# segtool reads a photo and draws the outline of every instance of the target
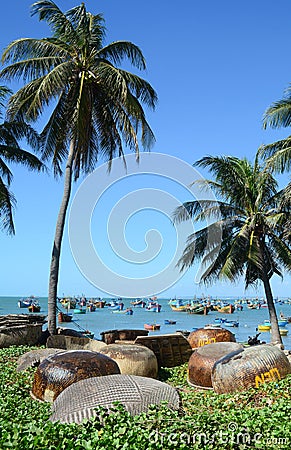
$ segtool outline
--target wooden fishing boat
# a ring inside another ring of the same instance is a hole
[[[61,311],[58,314],[58,322],[60,323],[67,322],[71,322],[73,317],[72,314],[68,314]]]
[[[41,311],[41,306],[37,303],[32,303],[32,304],[28,306],[28,311],[32,313],[37,313]]]
[[[188,313],[191,314],[207,315],[209,311],[208,307],[203,305],[198,305],[200,306],[190,306],[187,310]]]
[[[164,322],[166,325],[172,325],[176,324],[176,321],[167,319],[165,319]]]
[[[144,324],[144,326],[145,330],[156,331],[156,330],[160,330],[160,324]]]
[[[60,301],[60,302],[65,309],[74,309],[76,307],[77,303],[76,299],[72,298],[62,298]]]
[[[19,299],[18,303],[18,307],[21,308],[27,308],[33,303],[35,303],[39,300],[34,296],[32,295],[26,298],[23,298]]]
[[[258,327],[258,331],[262,332],[266,332],[270,331],[271,327],[271,325],[269,324],[263,323],[265,324],[259,324]]]
[[[221,307],[218,306],[216,309],[217,312],[225,314],[230,314],[234,312],[235,310],[235,308],[233,304],[229,304]]]

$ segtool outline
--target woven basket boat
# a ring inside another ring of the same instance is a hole
[[[277,347],[267,344],[264,344],[247,348],[236,353],[232,353],[219,360],[214,364],[212,372],[212,382],[215,393],[229,393],[244,390],[253,387],[259,387],[260,384],[281,379],[287,376],[291,371],[290,363],[284,352]]]
[[[137,337],[134,344],[142,345],[147,347],[153,351],[157,359],[159,367],[174,367],[182,364],[188,361],[192,353],[192,350],[188,341],[181,333],[177,333],[173,334],[166,334],[153,336]]]
[[[147,411],[149,406],[153,404],[158,405],[162,402],[167,402],[169,407],[175,410],[179,410],[181,406],[180,398],[177,390],[168,384],[148,378],[130,375],[109,375],[105,377],[88,378],[73,384],[63,391],[53,403],[53,413],[50,419],[52,422],[69,423],[80,423],[85,419],[89,419],[98,414],[95,408],[99,405],[109,410],[113,407],[115,402],[120,402],[130,414],[136,415]]]
[[[156,378],[158,373],[158,366],[157,359],[153,351],[146,347],[141,345],[121,344],[109,344],[99,351],[113,359],[118,364],[121,374],[135,375],[147,377]]]
[[[89,377],[97,377],[107,375],[120,373],[117,363],[107,356],[100,353],[83,350],[71,350],[62,352],[49,356],[41,362],[36,371],[34,377],[31,395],[34,399],[51,402],[65,389],[72,384]]]
[[[200,328],[190,333],[188,340],[193,350],[194,349],[206,345],[218,342],[236,342],[235,335],[228,330],[221,327],[203,327],[205,328]]]
[[[195,387],[213,389],[212,383],[211,376],[212,369],[216,361],[230,353],[238,350],[242,350],[244,348],[241,344],[233,342],[218,342],[216,343],[210,344],[196,349],[192,354],[189,360],[188,365],[188,374],[187,378],[188,384]]]

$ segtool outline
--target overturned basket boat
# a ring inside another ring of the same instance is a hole
[[[65,389],[72,384],[86,378],[120,373],[117,363],[107,356],[100,353],[84,350],[73,350],[57,353],[48,357],[42,361],[35,372],[31,394],[34,399],[51,402]]]
[[[216,343],[210,344],[196,349],[192,354],[189,360],[188,365],[188,373],[187,380],[189,385],[200,388],[209,389],[213,388],[212,384],[211,375],[212,369],[216,361],[232,352],[243,349],[243,346],[241,344],[233,342],[218,342]]]
[[[244,390],[253,387],[259,387],[260,384],[272,381],[279,380],[287,375],[291,372],[290,362],[284,352],[277,347],[267,344],[250,347],[237,352],[232,353],[219,360],[214,364],[212,372],[212,382],[215,393],[229,393]]]
[[[181,405],[179,395],[176,389],[167,384],[160,381],[144,377],[129,375],[109,375],[104,377],[88,378],[73,384],[63,391],[53,403],[53,413],[50,419],[53,422],[68,423],[80,423],[85,419],[89,419],[94,416],[99,415],[95,408],[99,405],[109,410],[113,408],[115,402],[120,402],[130,414],[136,415],[147,411],[149,406],[153,404],[158,405],[164,402],[168,402],[168,407],[178,411]]]
[[[204,328],[200,328],[190,333],[188,340],[192,348],[192,349],[204,346],[210,344],[218,342],[236,342],[235,335],[228,330],[221,327],[209,327],[205,326]]]
[[[127,344],[109,344],[100,350],[100,353],[104,354],[108,356],[114,360],[118,364],[121,374],[135,375],[153,378],[156,378],[158,373],[158,364],[157,359],[153,351],[146,347],[141,345]]]

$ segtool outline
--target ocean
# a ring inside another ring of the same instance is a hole
[[[224,314],[214,311],[210,311],[207,316],[172,311],[169,304],[169,299],[157,298],[162,307],[160,313],[148,311],[143,308],[133,307],[133,315],[115,313],[111,310],[107,308],[97,308],[95,312],[86,312],[86,314],[74,314],[73,322],[60,324],[59,326],[80,330],[89,330],[94,333],[94,339],[101,339],[100,333],[107,330],[118,329],[144,329],[144,323],[154,324],[160,324],[160,330],[156,331],[150,331],[148,335],[173,333],[178,330],[192,331],[195,328],[201,328],[208,324],[215,324],[215,317],[224,317],[231,320],[237,320],[240,325],[236,328],[227,328],[235,334],[237,342],[246,342],[249,336],[254,336],[256,333],[256,327],[266,319],[269,319],[268,308],[254,309],[248,309],[246,304],[243,304],[243,311],[236,311],[232,314]],[[18,303],[19,297],[0,297],[0,315],[27,313],[27,309],[18,307]],[[276,304],[277,315],[281,312],[286,316],[291,316],[291,304]],[[291,324],[285,325],[289,331],[287,336],[282,337],[283,342],[286,349],[291,349]],[[47,298],[40,296],[39,301],[41,306],[41,310],[40,314],[47,314]],[[270,332],[262,332],[259,337],[260,341],[270,342]],[[176,321],[176,325],[164,325],[165,318]],[[131,307],[130,303],[130,299],[123,299],[124,308]],[[60,304],[57,305],[63,310]]]

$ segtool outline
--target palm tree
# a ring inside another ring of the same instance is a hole
[[[267,165],[274,171],[283,173],[285,171],[290,171],[291,163],[291,135],[286,138],[270,144],[264,145],[261,147],[260,152],[263,157],[268,159]],[[270,128],[291,127],[291,88],[286,90],[286,96],[282,99],[272,104],[265,112],[263,118],[263,128],[272,127]]]
[[[64,166],[64,191],[57,221],[51,261],[48,300],[48,329],[51,334],[56,334],[56,305],[61,245],[67,209],[71,191],[72,177],[77,180],[81,172],[86,174],[95,169],[99,156],[105,157],[110,162],[114,156],[124,156],[123,145],[139,154],[139,138],[144,148],[149,149],[154,141],[154,135],[146,120],[142,104],[154,109],[157,99],[156,93],[148,82],[136,75],[117,67],[126,57],[136,69],[145,69],[146,65],[141,50],[131,42],[117,41],[103,47],[105,32],[103,16],[90,14],[83,3],[65,12],[61,11],[53,1],[38,1],[32,5],[32,15],[37,14],[40,20],[45,20],[52,29],[52,37],[42,39],[26,38],[15,40],[5,49],[2,59],[3,63],[8,64],[2,71],[0,76],[7,80],[23,78],[26,84],[11,98],[8,110],[9,116],[15,118],[23,117],[28,121],[35,121],[41,114],[49,103],[53,109],[48,121],[41,134],[44,160],[52,159],[55,175],[62,175]]]
[[[23,122],[11,122],[3,121],[3,111],[5,107],[5,99],[13,93],[5,86],[0,86],[0,170],[0,228],[10,234],[15,234],[15,230],[13,218],[13,211],[16,203],[16,199],[10,189],[13,175],[7,163],[19,163],[31,170],[43,170],[45,165],[34,155],[20,147],[18,141],[24,139],[32,148],[37,149],[39,143],[37,133],[28,125]]]
[[[218,200],[205,200],[188,202],[177,208],[174,213],[174,220],[179,222],[191,218],[195,222],[211,221],[209,227],[205,226],[188,237],[187,244],[178,263],[182,271],[191,266],[197,261],[202,259],[203,273],[201,279],[204,283],[214,282],[218,279],[225,279],[234,282],[240,277],[244,276],[246,288],[262,282],[264,287],[272,328],[272,342],[282,344],[270,282],[273,273],[282,276],[282,269],[291,270],[291,252],[288,240],[284,236],[284,227],[290,216],[280,202],[281,193],[277,191],[277,182],[270,172],[261,167],[257,153],[254,164],[245,159],[229,156],[214,157],[210,156],[205,157],[195,163],[196,166],[209,169],[210,173],[214,175],[214,180],[202,180],[200,185],[210,187],[217,196]],[[210,232],[212,243],[208,247],[208,238]]]

